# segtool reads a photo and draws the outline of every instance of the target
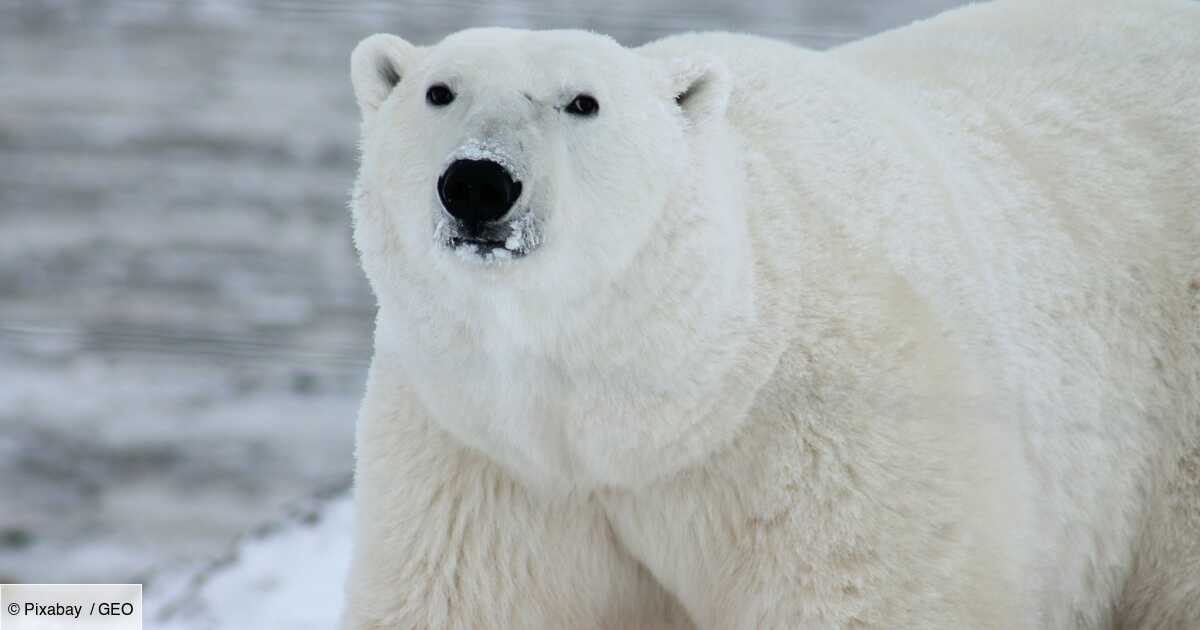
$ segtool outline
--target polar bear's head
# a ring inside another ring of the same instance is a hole
[[[448,428],[488,450],[507,440],[518,454],[500,459],[537,460],[543,469],[554,467],[543,447],[549,433],[569,430],[539,424],[538,414],[549,409],[599,420],[608,401],[625,400],[605,429],[615,436],[630,435],[619,423],[638,414],[638,395],[672,390],[701,333],[729,314],[714,304],[729,295],[730,278],[747,266],[724,246],[745,236],[735,197],[732,151],[721,144],[731,84],[724,64],[703,54],[666,55],[622,47],[609,38],[586,32],[479,29],[457,33],[430,47],[417,47],[393,35],[374,35],[361,42],[352,54],[352,81],[362,116],[362,162],[354,200],[355,238],[366,272],[381,303],[380,326],[391,329],[410,374],[429,387],[420,393],[436,414],[465,424]],[[568,387],[572,401],[547,401],[547,381],[588,385]],[[648,345],[663,351],[655,360],[639,361]],[[461,387],[434,391],[448,382]]]
[[[381,207],[370,235],[359,234],[360,244],[369,246],[375,236],[395,239],[388,245],[405,259],[390,262],[466,281],[523,283],[552,289],[559,294],[578,286],[594,287],[628,265],[659,219],[668,197],[689,168],[687,128],[723,109],[728,93],[721,67],[702,60],[648,58],[601,35],[570,31],[531,32],[502,29],[475,29],[454,34],[432,48],[418,48],[393,35],[374,35],[361,42],[352,55],[352,80],[363,118],[363,162],[359,188],[375,195]]]

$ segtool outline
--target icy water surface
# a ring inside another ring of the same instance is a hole
[[[355,166],[356,115],[347,75],[348,55],[356,41],[371,32],[393,31],[421,44],[468,26],[579,27],[603,31],[630,45],[687,29],[755,31],[821,49],[935,13],[954,0],[814,0],[758,3],[662,1],[442,2],[324,2],[305,0],[118,0],[15,2],[0,2],[0,582],[133,581],[153,567],[217,554],[234,535],[275,516],[284,502],[346,481],[350,473],[353,418],[367,366],[373,302],[353,256],[345,206]]]

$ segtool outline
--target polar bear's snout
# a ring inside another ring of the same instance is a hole
[[[453,162],[438,179],[438,194],[444,208],[453,217],[461,222],[467,233],[477,233],[485,224],[499,220],[508,213],[521,195],[522,185],[503,165],[491,160],[460,159]]]
[[[528,186],[524,185],[522,173],[528,173],[528,166],[493,142],[469,141],[451,154],[449,162],[437,179],[436,190],[441,207],[434,234],[435,240],[464,259],[493,262],[519,258],[533,251],[541,242],[541,222],[530,207]]]

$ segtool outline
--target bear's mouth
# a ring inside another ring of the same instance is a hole
[[[506,246],[505,241],[464,237],[452,237],[448,244],[449,248],[459,255],[465,257],[473,257],[488,261],[494,260],[499,261],[522,257],[528,252],[518,249],[512,249]]]
[[[486,225],[469,226],[450,216],[440,216],[434,231],[434,239],[440,245],[463,259],[475,262],[500,263],[524,257],[538,248],[542,239],[541,225],[533,213],[527,211],[517,218]]]

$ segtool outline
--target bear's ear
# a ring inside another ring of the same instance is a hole
[[[688,118],[698,122],[723,116],[727,108],[731,89],[728,67],[718,58],[706,55],[689,56],[672,58],[667,61],[668,85],[670,95]]]
[[[388,34],[375,34],[363,39],[355,48],[351,56],[351,78],[356,99],[364,118],[369,117],[378,109],[394,87],[404,78],[417,54],[419,49],[398,36]]]

